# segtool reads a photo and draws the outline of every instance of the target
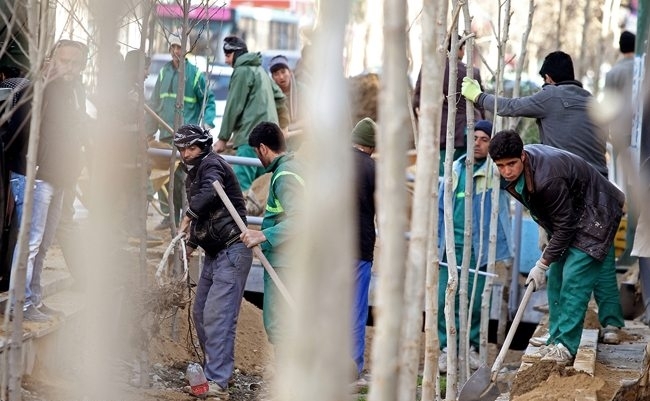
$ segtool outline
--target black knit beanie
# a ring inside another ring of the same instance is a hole
[[[248,52],[247,46],[244,40],[236,36],[232,35],[225,38],[223,48],[224,53],[233,53],[233,67],[236,60],[240,55]]]

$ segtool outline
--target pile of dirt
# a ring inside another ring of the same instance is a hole
[[[513,386],[511,393],[511,401],[568,401],[578,399],[601,399],[596,397],[599,390],[604,386],[605,382],[601,378],[593,377],[583,373],[579,373],[570,375],[553,363],[550,364],[555,366],[550,369],[542,369],[540,364],[535,364],[535,369],[529,369],[526,371],[532,371],[530,379],[532,388],[523,394],[516,392],[522,388],[517,389]],[[550,373],[546,379],[538,380],[548,373]]]
[[[181,390],[186,385],[185,370],[190,362],[202,362],[204,358],[199,346],[191,319],[191,312],[198,267],[198,256],[191,259],[189,281],[159,287],[153,276],[171,239],[169,232],[157,231],[156,234],[163,237],[165,244],[147,249],[147,287],[143,290],[138,287],[138,257],[139,247],[126,243],[120,251],[123,256],[114,271],[125,298],[115,299],[115,309],[121,311],[116,327],[123,327],[120,334],[125,340],[118,354],[114,354],[110,363],[113,376],[110,380],[123,396],[123,401],[151,401],[155,400],[188,401],[197,399]],[[255,400],[268,387],[263,380],[263,373],[272,356],[272,350],[267,340],[262,321],[261,310],[243,299],[238,320],[235,348],[235,370],[229,386],[230,399],[234,401]],[[61,368],[54,370],[37,365],[31,375],[25,375],[23,382],[23,399],[29,401],[67,401],[79,398],[79,389],[74,387],[79,373],[89,361],[83,355],[71,356],[72,362],[60,361]],[[46,269],[58,268],[65,265],[61,254],[55,246],[46,261]],[[143,366],[147,369],[147,380],[140,380]],[[145,351],[148,364],[141,365],[140,360]],[[78,332],[78,341],[82,342],[83,330]],[[142,381],[150,385],[141,388]]]

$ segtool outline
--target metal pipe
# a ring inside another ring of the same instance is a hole
[[[232,164],[236,164],[249,166],[262,167],[261,161],[257,158],[251,158],[239,156],[225,155],[221,155],[228,163]],[[172,151],[171,149],[150,148],[146,151],[149,155],[159,157],[171,157]],[[176,151],[177,158],[180,158],[180,154]]]
[[[478,274],[481,275],[489,277],[498,277],[498,275],[493,273],[490,273],[478,270]],[[448,267],[448,264],[444,262],[439,262],[439,265],[442,266]],[[469,269],[467,270],[471,273],[476,273],[476,270],[474,269]],[[457,266],[457,270],[461,270],[462,266]]]

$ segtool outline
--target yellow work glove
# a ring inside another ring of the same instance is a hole
[[[462,82],[461,89],[461,93],[464,97],[473,102],[476,102],[477,99],[482,92],[479,82],[476,80],[468,77],[464,77]]]

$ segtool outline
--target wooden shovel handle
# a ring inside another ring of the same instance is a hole
[[[523,316],[524,311],[534,290],[534,285],[529,284],[526,289],[521,302],[518,308],[509,330],[499,353],[496,358],[491,371],[491,376],[492,382],[496,382],[496,377],[500,369],[506,354],[510,346],[518,326]]]
[[[259,245],[253,246],[253,252],[260,261],[267,272],[291,308],[295,311],[295,303],[288,290],[279,277],[262,251]],[[228,210],[235,221],[240,230],[243,232],[248,228],[241,218],[219,182],[216,181],[212,184],[221,200]]]

